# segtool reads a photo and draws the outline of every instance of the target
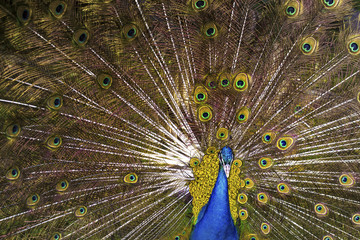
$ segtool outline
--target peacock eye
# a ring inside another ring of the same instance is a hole
[[[262,233],[266,235],[269,234],[270,230],[270,225],[267,223],[262,223],[261,225],[261,229]]]
[[[265,157],[267,158],[263,157],[265,158],[260,158],[258,163],[261,169],[266,169],[272,166],[273,164],[273,160],[271,158]]]
[[[210,38],[215,38],[218,34],[217,28],[215,24],[213,23],[208,23],[204,25],[203,29],[205,37]]]
[[[300,9],[301,5],[299,1],[297,0],[290,0],[287,4],[285,8],[285,13],[289,18],[293,18],[297,17],[300,13]]]
[[[248,215],[248,213],[246,209],[240,209],[239,212],[240,219],[243,221],[247,219]]]
[[[89,39],[89,32],[85,29],[79,29],[74,33],[73,38],[76,44],[81,47],[85,46]]]
[[[56,14],[59,15],[63,13],[64,11],[64,5],[63,4],[59,4],[55,9]]]
[[[223,140],[227,139],[228,137],[228,129],[224,128],[219,128],[216,135],[218,139]]]
[[[13,180],[11,181],[18,179],[20,176],[20,171],[18,167],[14,167],[10,168],[7,172],[6,175],[5,175],[8,180]]]
[[[240,92],[244,91],[248,88],[249,82],[250,78],[251,79],[249,75],[245,73],[240,73],[236,75],[234,81],[233,86],[235,90]]]
[[[77,217],[81,217],[85,216],[87,212],[87,208],[85,206],[81,206],[77,208],[75,212],[75,216]]]
[[[333,0],[324,0],[324,3],[328,6],[330,7],[334,5],[335,3],[335,1]]]
[[[175,240],[180,240],[180,238],[181,237],[177,236],[176,235]]]
[[[339,179],[340,184],[346,187],[352,187],[350,186],[354,185],[355,181],[353,177],[349,174],[344,174],[340,176]]]
[[[195,98],[194,99],[195,103],[205,103],[207,101],[208,95],[205,88],[201,86],[200,86],[195,89],[194,94]]]
[[[35,206],[40,200],[40,196],[38,194],[34,194],[32,195],[31,195],[27,198],[26,203],[29,207]]]
[[[207,36],[213,36],[215,33],[215,29],[213,28],[208,28],[206,31]]]
[[[305,43],[302,45],[302,49],[306,52],[310,52],[312,48],[310,44],[309,43]]]
[[[53,235],[53,239],[56,240],[60,240],[61,238],[61,234],[60,233],[56,233]]]
[[[268,142],[271,140],[271,136],[268,134],[267,133],[264,137],[264,139],[267,143]]]
[[[124,177],[124,181],[127,183],[129,183],[133,184],[137,182],[138,180],[138,178],[136,174],[134,173],[130,173],[128,174]]]
[[[279,193],[281,193],[286,194],[290,192],[290,189],[287,184],[283,183],[281,183],[277,185],[277,189]]]
[[[248,188],[249,189],[253,187],[254,185],[254,184],[253,180],[249,178],[246,178],[244,179],[245,183],[245,188]]]
[[[228,79],[225,79],[221,80],[221,85],[222,87],[226,87],[229,86],[230,83]]]
[[[198,9],[202,9],[206,7],[207,3],[207,1],[201,0],[195,2],[195,7]]]
[[[349,45],[349,47],[353,53],[357,53],[355,52],[359,51],[359,47],[357,43],[353,42],[352,41]]]
[[[63,100],[61,96],[56,96],[58,95],[50,97],[47,101],[47,104],[48,108],[52,109],[53,110],[59,110],[63,105]]]
[[[354,35],[356,36],[350,36],[348,41],[347,42],[347,46],[348,52],[352,55],[358,55],[360,52],[360,46],[359,48],[360,42],[360,36],[358,35]]]
[[[201,106],[198,110],[198,114],[200,121],[205,122],[209,121],[210,119],[211,121],[212,116],[212,112],[209,106],[205,105],[203,106]]]
[[[131,41],[135,39],[136,37],[137,39],[138,34],[138,30],[137,26],[134,26],[136,25],[130,23],[130,24],[125,25],[122,30],[123,36],[124,36],[126,40]]]
[[[243,123],[247,121],[250,113],[250,109],[249,109],[245,107],[244,107],[242,108],[241,108],[237,114],[237,120],[239,123]]]
[[[29,7],[25,6],[19,6],[17,10],[17,17],[20,22],[25,25],[28,23],[29,23],[32,13],[31,9]]]
[[[295,14],[296,12],[296,8],[291,6],[289,6],[288,8],[287,6],[286,13],[291,16]]]
[[[6,129],[6,131],[5,131],[7,136],[11,138],[15,138],[15,137],[19,136],[21,129],[19,125],[17,124],[11,124],[13,125],[9,125]]]
[[[54,17],[59,19],[60,18],[64,15],[65,11],[66,11],[67,5],[64,1],[52,1],[49,6],[49,10]]]
[[[69,184],[67,180],[63,180],[59,182],[58,182],[56,186],[56,190],[60,192],[63,192],[67,190],[69,186]]]
[[[360,225],[360,214],[359,213],[355,213],[357,214],[354,214],[352,218],[352,222],[357,225]]]
[[[332,240],[334,239],[330,236],[325,236],[324,235],[323,240]]]
[[[247,202],[248,198],[246,194],[242,193],[238,195],[238,199],[237,199],[240,204],[245,204]]]
[[[112,77],[108,74],[102,73],[97,76],[97,81],[101,88],[105,89],[109,89],[111,87],[112,83]]]
[[[339,0],[323,0],[322,2],[325,7],[325,8],[330,9],[332,9],[338,6],[341,1]]]
[[[191,158],[190,161],[190,166],[193,168],[199,165],[200,163],[199,159],[197,158]]]
[[[232,164],[239,168],[240,167],[242,166],[242,161],[239,159],[235,159]]]
[[[271,143],[275,137],[276,135],[276,133],[271,131],[269,132],[265,132],[262,137],[262,141],[267,144]]]
[[[48,138],[47,142],[47,146],[52,149],[56,149],[60,147],[62,143],[62,140],[60,136],[52,136]]]
[[[264,193],[260,193],[257,195],[257,199],[260,203],[264,204],[267,203],[268,199],[267,195]]]
[[[200,101],[206,100],[205,99],[205,95],[202,93],[200,93],[196,95],[197,99]]]
[[[278,149],[282,150],[286,150],[287,149],[291,146],[292,146],[293,142],[294,142],[292,138],[290,137],[283,137],[278,139],[277,144]]]
[[[327,215],[328,211],[327,207],[324,204],[320,203],[318,204],[316,204],[314,208],[315,208],[315,211],[317,215]]]

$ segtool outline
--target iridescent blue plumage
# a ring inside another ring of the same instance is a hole
[[[239,239],[239,236],[230,213],[230,209],[228,191],[228,183],[226,174],[225,169],[230,166],[233,159],[233,154],[232,149],[226,146],[221,150],[219,155],[220,161],[220,165],[218,177],[214,187],[208,203],[204,206],[199,215],[199,217],[192,234],[190,240],[216,240],[220,239],[229,240],[235,240]]]

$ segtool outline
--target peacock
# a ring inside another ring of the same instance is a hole
[[[360,20],[357,2],[350,0],[0,0],[0,239],[59,240],[67,239],[248,240],[313,240],[360,240]]]

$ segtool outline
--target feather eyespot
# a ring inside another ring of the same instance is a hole
[[[348,52],[352,55],[358,55],[360,52],[360,36],[358,35],[354,35],[356,36],[350,36],[347,42],[347,46]]]
[[[61,236],[62,237],[60,233],[54,233],[51,239],[56,240],[61,240]]]
[[[136,26],[133,24],[128,24],[124,26],[122,30],[122,33],[126,40],[131,41],[132,41],[137,38],[138,34],[138,30],[137,26]]]
[[[284,150],[282,151],[286,150],[293,145],[294,140],[290,137],[282,137],[278,139],[277,144],[277,148],[280,150]]]
[[[32,15],[32,11],[29,7],[25,6],[20,6],[17,8],[17,12],[16,12],[18,20],[24,25],[28,24],[30,21]]]
[[[192,6],[195,11],[199,11],[203,10],[207,9],[209,4],[207,0],[192,0]]]
[[[216,134],[217,139],[222,140],[226,140],[228,137],[228,129],[224,128],[219,128]]]
[[[355,182],[354,178],[349,174],[342,174],[339,178],[339,180],[340,184],[344,186],[349,187],[353,186]]]
[[[300,14],[301,10],[301,5],[299,1],[295,0],[290,0],[285,6],[285,14],[290,18],[294,18],[298,16]]]
[[[247,240],[258,240],[257,235],[253,234],[249,234],[251,235],[248,235]]]
[[[250,79],[251,79],[249,75],[244,73],[240,73],[235,76],[233,86],[235,90],[241,92],[246,90],[247,89],[248,89]]]
[[[239,168],[240,167],[242,166],[242,161],[240,159],[236,159],[232,162],[232,166],[233,165]]]
[[[231,87],[231,81],[229,76],[227,75],[229,74],[224,73],[220,75],[218,79],[219,85],[220,88],[225,90],[226,89],[232,88]]]
[[[208,97],[208,95],[205,88],[201,86],[200,86],[196,88],[194,92],[194,99],[195,103],[199,104],[200,103],[205,103],[207,101]]]
[[[244,179],[245,183],[245,188],[252,189],[250,188],[254,187],[254,183],[252,179],[248,178],[246,178]]]
[[[47,100],[47,104],[48,108],[49,108],[53,110],[59,110],[63,105],[63,100],[61,96],[56,95],[51,97]]]
[[[262,233],[266,235],[269,234],[271,229],[269,224],[267,223],[262,223],[261,225],[261,229]]]
[[[6,129],[6,135],[10,138],[14,138],[18,136],[19,136],[20,132],[21,132],[21,128],[20,125],[16,124],[13,124],[9,125]]]
[[[60,136],[54,135],[56,136],[52,136],[48,138],[46,144],[47,142],[47,146],[51,149],[55,149],[59,148],[62,144],[62,138]]]
[[[334,8],[338,6],[340,2],[340,0],[323,0],[322,2],[325,7],[325,8],[330,9]]]
[[[56,18],[61,18],[64,14],[66,10],[67,6],[67,4],[63,1],[54,1],[50,3],[49,8],[50,11],[52,15]]]
[[[105,89],[109,89],[111,87],[113,79],[112,78],[109,74],[102,73],[97,76],[97,81],[101,88]]]
[[[27,198],[26,203],[29,207],[32,207],[39,203],[40,199],[40,196],[38,194],[35,194],[31,195]]]
[[[204,25],[203,30],[203,34],[204,34],[206,38],[214,38],[218,36],[218,31],[217,26],[213,23],[208,23]]]
[[[137,183],[138,180],[138,176],[134,173],[130,173],[128,174],[124,177],[124,181],[127,183],[131,183],[132,184]]]
[[[240,204],[245,204],[247,202],[248,198],[246,194],[242,193],[240,194],[239,194],[237,199]]]
[[[352,218],[352,222],[357,225],[360,225],[360,213],[357,213],[353,215]]]
[[[87,213],[87,208],[85,206],[82,206],[78,207],[75,211],[75,216],[80,218],[81,217],[85,216]]]
[[[290,189],[288,185],[284,183],[279,183],[277,186],[277,188],[278,192],[284,194],[288,194],[290,191]]]
[[[246,209],[240,209],[239,212],[239,216],[242,221],[246,220],[248,217],[248,213]]]
[[[315,38],[311,37],[306,37],[302,42],[300,50],[301,50],[304,55],[310,55],[316,51],[318,44]]]
[[[62,180],[58,182],[56,186],[56,190],[60,192],[63,192],[67,190],[69,186],[69,182],[66,180]]]
[[[324,204],[320,203],[319,203],[315,205],[314,210],[315,208],[315,213],[319,216],[324,216],[328,214],[328,209]]]
[[[250,109],[246,107],[242,107],[238,112],[236,118],[239,123],[243,123],[247,121],[249,117],[250,113]]]
[[[257,199],[260,203],[265,204],[266,204],[268,200],[268,196],[264,193],[260,193],[257,195]]]
[[[323,237],[323,240],[333,240],[333,238],[331,236],[327,235]]]
[[[198,110],[198,114],[199,120],[203,122],[207,122],[211,120],[212,118],[212,111],[210,107],[206,105],[201,106]]]
[[[273,160],[271,158],[267,157],[262,157],[264,158],[260,158],[258,162],[259,165],[261,169],[265,169],[270,168],[273,164]]]
[[[217,81],[216,77],[212,75],[208,75],[207,77],[206,75],[206,80],[205,87],[210,90],[216,89],[217,85]]]
[[[79,29],[76,31],[75,32],[73,36],[73,39],[77,45],[81,47],[85,46],[89,39],[89,32],[85,29]]]
[[[198,158],[191,158],[190,161],[190,167],[194,168],[195,167],[199,166],[200,162]]]
[[[209,154],[214,154],[216,152],[216,148],[212,146],[211,146],[207,148],[206,153]]]
[[[7,179],[13,181],[13,180],[17,180],[20,176],[20,171],[18,167],[14,167],[10,168],[7,172],[6,175],[5,175]]]
[[[265,133],[264,133],[262,137],[262,141],[267,144],[269,144],[275,139],[276,135],[274,132],[267,132]]]

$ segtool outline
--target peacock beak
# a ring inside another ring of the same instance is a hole
[[[227,179],[229,177],[231,166],[230,164],[226,164],[222,167],[224,167],[224,169]]]

